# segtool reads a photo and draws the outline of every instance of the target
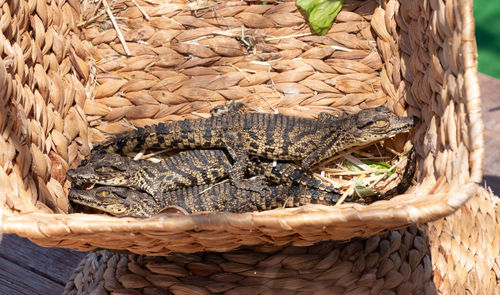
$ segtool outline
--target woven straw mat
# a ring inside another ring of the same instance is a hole
[[[104,251],[92,252],[83,259],[67,283],[64,294],[131,294],[210,294],[214,293],[235,294],[474,294],[499,295],[500,289],[500,199],[482,188],[476,195],[454,214],[426,225],[409,227],[364,239],[356,239],[348,243],[323,242],[307,247],[254,247],[223,253],[206,252],[202,254],[173,254],[162,257],[120,254]]]
[[[452,213],[474,194],[481,177],[483,149],[483,134],[477,73],[472,1],[347,1],[328,34],[324,36],[313,35],[293,1],[278,2],[228,1],[219,2],[155,1],[32,1],[13,0],[2,3],[0,22],[0,164],[1,230],[29,238],[40,245],[86,250],[98,248],[126,249],[139,254],[191,253],[203,250],[226,251],[242,245],[274,244],[303,246],[326,240],[344,240],[354,237],[366,237],[419,222],[434,220]],[[218,213],[188,215],[162,215],[147,219],[119,218],[98,214],[68,214],[66,170],[76,166],[90,152],[91,146],[125,130],[158,122],[206,116],[210,108],[236,100],[270,111],[311,117],[322,111],[355,113],[361,109],[385,105],[399,115],[414,115],[421,118],[414,135],[418,156],[417,184],[407,194],[369,205],[349,204],[333,207],[316,205],[242,214]]]

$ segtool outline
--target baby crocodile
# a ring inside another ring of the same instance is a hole
[[[86,190],[80,190],[74,189],[70,190],[69,197],[71,201],[118,216],[149,217],[154,215],[169,207],[176,207],[184,209],[188,213],[209,211],[218,212],[232,212],[239,213],[266,210],[283,207],[294,207],[309,204],[319,204],[332,205],[336,203],[340,195],[323,191],[295,186],[267,186],[260,192],[238,188],[229,182],[222,182],[217,184],[188,187],[164,193],[161,198],[162,202],[158,203],[151,195],[130,188],[111,186],[103,186]]]
[[[154,198],[149,194],[129,188],[113,186],[104,186],[86,190],[80,190],[74,189],[70,190],[69,197],[73,202],[88,206],[116,216],[150,217],[160,212],[165,208],[174,206],[182,209],[189,213],[205,211],[220,211],[241,213],[245,212],[270,209],[282,207],[294,207],[309,204],[316,204],[333,205],[340,199],[338,194],[312,189],[295,186],[269,186],[261,192],[240,189],[228,182],[223,182],[212,185],[204,185],[184,188],[164,193],[158,198]],[[416,166],[416,161],[414,149],[408,153],[408,161],[401,182],[393,189],[381,196],[373,197],[379,199],[388,199],[394,195],[402,193],[410,186]],[[348,197],[346,201],[368,202],[373,201],[371,198],[359,199]]]
[[[190,187],[169,191],[164,191],[159,195],[154,196],[128,187],[110,186],[104,186],[86,190],[74,189],[70,190],[69,197],[73,202],[85,205],[118,216],[149,217],[160,212],[164,208],[170,206],[177,206],[188,212],[211,211],[226,211],[240,213],[250,211],[270,209],[280,207],[289,207],[307,204],[320,204],[331,205],[337,202],[340,195],[336,193],[295,186],[267,186],[260,192],[241,189],[227,182],[214,184]],[[388,199],[395,195],[405,192],[411,184],[416,168],[416,156],[413,147],[409,152],[405,170],[398,185],[384,194],[364,198],[348,197],[345,201],[370,202],[379,199]],[[99,183],[105,183],[113,178],[105,179]]]
[[[77,184],[90,183],[105,185],[124,186],[137,189],[148,193],[153,196],[160,196],[165,192],[188,186],[216,183],[229,176],[231,165],[228,155],[221,149],[211,150],[189,150],[176,154],[156,163],[146,160],[135,161],[128,157],[115,154],[98,154],[91,156],[90,160],[79,167],[67,171],[67,175]],[[310,173],[302,171],[300,167],[293,163],[270,160],[251,155],[251,160],[248,165],[248,176],[262,176],[269,182],[276,184],[298,185],[338,193],[337,189],[331,185],[324,184]]]
[[[233,160],[230,176],[232,182],[240,188],[249,188],[242,183],[249,160],[247,155],[254,155],[270,159],[295,161],[300,162],[300,166],[306,169],[342,150],[376,141],[410,129],[415,123],[415,119],[411,117],[399,117],[389,112],[387,108],[383,106],[372,109],[365,109],[356,114],[338,117],[325,113],[319,115],[318,120],[268,113],[249,113],[241,110],[246,106],[240,103],[235,103],[228,106],[220,112],[221,108],[216,109],[211,114],[217,114],[209,118],[199,119],[188,119],[175,122],[161,123],[120,134],[113,139],[96,147],[92,153],[126,153],[135,150],[144,150],[150,148],[177,149],[226,148]]]

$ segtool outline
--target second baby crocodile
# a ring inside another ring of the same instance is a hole
[[[228,155],[221,149],[213,149],[211,150],[192,150],[184,151],[166,158],[157,163],[146,160],[135,161],[128,157],[115,154],[100,154],[92,155],[90,159],[78,168],[68,170],[67,174],[75,184],[95,184],[119,186],[124,186],[140,190],[148,193],[154,197],[163,195],[164,192],[171,191],[182,187],[214,183],[229,177],[231,165]],[[276,184],[292,185],[293,184],[338,193],[337,189],[331,185],[325,184],[308,172],[301,170],[300,166],[290,162],[274,161],[251,155],[247,171],[249,176],[261,176],[269,182]]]

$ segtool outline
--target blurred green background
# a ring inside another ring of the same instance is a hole
[[[474,0],[474,15],[476,27],[476,36],[478,47],[478,62],[479,72],[492,76],[496,78],[500,79],[500,1],[496,0]]]

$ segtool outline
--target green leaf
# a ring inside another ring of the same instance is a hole
[[[332,23],[343,6],[344,0],[296,0],[296,4],[298,7],[306,12],[307,19],[312,28],[317,34],[322,35],[326,34],[331,27]]]
[[[364,170],[357,165],[347,160],[345,160],[344,163],[345,168],[347,168],[347,170],[352,171],[362,171]]]
[[[377,169],[391,169],[390,171],[387,172],[387,177],[391,176],[394,172],[394,170],[390,164],[386,162],[379,161],[363,160],[363,162],[372,168]],[[375,175],[379,175],[383,173],[381,172],[376,172]]]
[[[364,163],[368,165],[372,168],[381,169],[389,169],[392,167],[389,163],[385,162],[379,161],[363,160]]]
[[[320,4],[325,2],[329,0],[296,0],[296,4],[299,8],[303,10],[307,13],[310,13],[314,8],[316,6],[319,4]]]
[[[354,185],[355,183],[354,191],[355,195],[360,198],[364,198],[374,196],[378,194],[357,180],[357,178],[354,178]]]

